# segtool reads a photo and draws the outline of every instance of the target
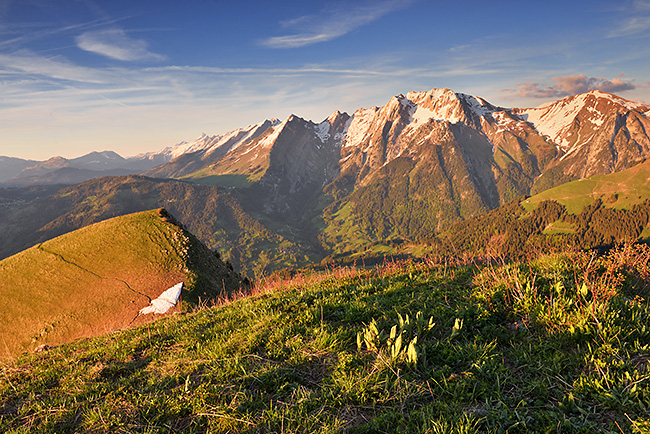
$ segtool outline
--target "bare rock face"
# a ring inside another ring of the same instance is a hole
[[[301,214],[301,208],[321,193],[323,187],[340,175],[338,163],[340,152],[336,137],[337,129],[341,128],[343,115],[334,116],[318,125],[294,116],[290,117],[285,123],[269,153],[269,167],[259,181],[261,189],[268,195],[264,205],[265,211],[291,214],[292,210]]]

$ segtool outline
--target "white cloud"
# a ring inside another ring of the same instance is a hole
[[[151,72],[190,73],[202,74],[225,75],[262,75],[266,76],[271,75],[302,75],[325,74],[357,76],[372,75],[378,76],[383,75],[399,76],[404,73],[401,70],[397,71],[344,68],[339,68],[327,66],[309,66],[294,68],[226,68],[214,67],[192,66],[185,66],[171,65],[173,66],[153,67],[146,68],[142,71]]]
[[[149,60],[165,60],[164,56],[148,51],[146,41],[134,39],[130,37],[121,29],[109,29],[107,30],[91,31],[83,33],[75,38],[78,47],[84,50],[105,56],[114,59],[124,61]]]
[[[261,43],[271,48],[297,48],[317,43],[324,42],[340,37],[354,30],[398,9],[408,6],[412,2],[408,0],[389,0],[377,3],[370,3],[360,6],[343,9],[339,8],[324,11],[319,15],[309,15],[282,22],[283,27],[293,32],[289,34],[268,38]]]
[[[632,36],[640,34],[650,30],[650,16],[642,16],[640,17],[633,17],[626,20],[616,29],[609,34],[610,37],[617,37]]]
[[[504,89],[504,91],[525,98],[562,98],[568,96],[587,92],[593,90],[599,90],[611,93],[634,89],[637,87],[630,81],[624,80],[622,74],[618,77],[611,80],[600,78],[589,77],[583,74],[578,75],[552,77],[553,84],[549,86],[534,82],[528,82],[520,83],[516,89]]]
[[[0,49],[8,48],[16,50],[16,47],[25,46],[35,41],[60,37],[68,33],[74,32],[87,31],[93,28],[104,27],[113,23],[112,21],[104,19],[98,19],[90,21],[61,27],[55,26],[45,26],[41,24],[10,23],[4,22],[0,26],[0,33],[7,37],[0,41]]]

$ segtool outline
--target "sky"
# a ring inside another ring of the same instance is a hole
[[[318,123],[337,110],[348,112],[384,104],[395,94],[439,88],[475,95],[503,107],[532,107],[573,94],[598,89],[632,100],[650,103],[650,0],[495,1],[373,0],[284,1],[210,0],[0,0],[0,155],[40,160],[59,155],[70,159],[94,151],[112,150],[125,157],[154,151],[207,134],[215,135],[273,118],[284,119],[292,114]]]

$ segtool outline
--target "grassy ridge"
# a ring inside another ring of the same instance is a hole
[[[224,264],[220,274],[218,265],[210,264],[219,260],[203,247],[180,227],[167,221],[154,210],[115,218],[86,227],[40,244],[0,262],[0,302],[4,308],[0,310],[0,354],[6,356],[32,349],[41,344],[57,344],[77,337],[96,335],[127,326],[137,315],[138,311],[163,291],[179,282],[187,283],[186,298],[192,298],[193,291],[202,294],[207,290],[204,274],[209,273],[216,277],[227,275]],[[226,281],[229,290],[237,282]],[[219,292],[223,286],[219,280]]]
[[[584,207],[589,205],[596,199],[601,198],[607,206],[620,209],[629,209],[632,205],[641,203],[650,197],[650,160],[626,170],[606,175],[595,176],[567,183],[540,193],[522,202],[522,206],[529,212],[545,200],[553,200],[564,205],[569,213],[576,214],[580,213]]]
[[[390,263],[374,270],[341,269],[324,275],[298,276],[290,281],[277,280],[257,289],[257,295],[191,314],[179,315],[135,329],[63,346],[40,355],[30,355],[2,367],[4,380],[0,385],[0,430],[7,432],[355,432],[429,432],[440,433],[505,432],[647,432],[650,401],[650,309],[647,284],[650,277],[650,250],[628,245],[599,259],[586,254],[564,254],[527,264],[480,268],[430,264],[395,266]],[[393,325],[405,343],[399,347],[389,336]]]

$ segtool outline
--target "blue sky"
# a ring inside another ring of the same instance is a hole
[[[411,0],[283,1],[155,0],[0,0],[0,155],[38,159],[54,156],[74,157],[96,150],[113,150],[125,156],[156,150],[203,134],[217,134],[275,117],[283,119],[292,113],[318,123],[335,110],[348,111],[384,104],[394,94],[445,87],[486,98],[494,104],[509,107],[529,107],[591,89],[605,90],[633,100],[650,101],[650,0],[594,1],[444,1]]]

